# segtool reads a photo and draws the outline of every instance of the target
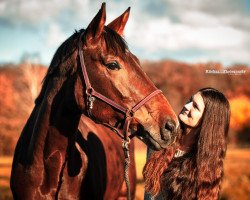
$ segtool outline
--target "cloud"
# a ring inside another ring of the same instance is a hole
[[[47,39],[47,45],[51,47],[57,47],[59,43],[60,45],[66,38],[67,40],[66,36],[67,37],[65,33],[61,31],[60,27],[56,24],[50,24],[48,28]]]
[[[127,1],[120,0],[107,2],[107,24],[111,21],[125,11],[128,6],[131,6],[130,18],[125,29],[125,36],[131,49],[136,51],[139,58],[146,58],[150,59],[154,58],[161,59],[170,55],[177,58],[181,57],[185,60],[204,60],[209,59],[224,62],[229,59],[232,62],[246,62],[250,64],[250,60],[247,57],[250,51],[250,17],[249,13],[245,12],[243,0],[238,1],[232,0],[219,0],[212,2],[209,0],[192,0],[188,1],[178,0],[163,0],[153,1],[149,0]],[[10,26],[10,30],[17,27],[21,30],[25,28],[26,34],[29,27],[33,27],[37,34],[42,34],[44,47],[42,54],[46,55],[46,48],[56,48],[68,36],[73,33],[74,29],[85,28],[95,15],[100,8],[102,0],[32,0],[28,1],[20,0],[2,0],[0,3],[0,26]],[[186,57],[184,52],[192,52],[194,54],[186,53]]]
[[[4,1],[0,4],[2,4],[1,9],[0,16],[11,24],[23,24],[21,23],[30,24],[35,24],[36,22],[40,22],[44,20],[48,19],[48,17],[52,15],[47,12],[50,7],[50,6],[47,1],[43,1],[43,3],[40,2],[35,0],[30,1],[10,0],[8,1]],[[55,8],[55,12],[52,13],[56,13],[57,8]],[[53,1],[52,4],[53,6]]]
[[[100,8],[103,1],[99,0],[42,0],[44,1],[36,0],[31,0],[27,1],[23,0],[2,0],[0,3],[0,18],[5,20],[12,24],[23,24],[32,26],[36,26],[43,23],[49,23],[49,21],[53,21],[61,19],[66,12],[72,23],[74,23],[74,20],[78,21],[88,21],[92,19],[92,18],[97,12]],[[116,10],[121,10],[122,2],[109,2],[107,7],[111,10],[111,14],[116,12]]]
[[[241,31],[233,28],[234,27],[220,25],[215,21],[211,21],[210,26],[203,25],[199,26],[193,27],[193,24],[199,24],[200,22],[196,22],[192,23],[192,25],[188,24],[178,23],[172,23],[169,19],[165,19],[153,20],[149,20],[143,24],[134,23],[133,28],[136,32],[129,31],[131,40],[139,46],[145,49],[150,46],[152,51],[160,48],[164,49],[177,50],[182,50],[188,48],[198,48],[210,50],[215,49],[217,50],[227,48],[232,48],[237,46],[244,45],[244,43],[247,39],[247,33]],[[140,39],[143,34],[143,40]]]
[[[202,1],[194,0],[190,1],[174,0],[169,0],[162,3],[162,7],[167,6],[169,13],[163,14],[162,15],[161,8],[159,14],[154,17],[147,18],[147,13],[143,11],[141,18],[146,19],[145,21],[141,20],[134,20],[128,32],[128,38],[133,45],[140,49],[144,58],[153,55],[159,59],[164,57],[164,56],[176,54],[175,57],[179,57],[178,52],[182,55],[183,51],[197,52],[196,56],[190,56],[198,61],[203,60],[207,61],[212,60],[220,61],[226,64],[236,62],[244,62],[250,64],[249,55],[250,16],[243,12],[242,13],[243,5],[241,2],[237,2],[230,0],[221,0],[211,3],[211,1]],[[145,11],[151,7],[152,9],[157,7],[155,3],[146,2]],[[186,60],[190,60],[189,54],[187,55]]]
[[[227,0],[219,0],[215,1],[205,0],[192,0],[188,1],[178,0],[165,0],[170,4],[171,8],[175,10],[175,12],[192,12],[198,10],[202,12],[219,16],[220,15],[230,14],[235,13],[242,13],[242,11],[244,7],[245,6],[243,1]]]

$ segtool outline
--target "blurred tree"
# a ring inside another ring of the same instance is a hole
[[[244,95],[240,95],[240,96],[230,99],[231,113],[231,120],[230,127],[236,132],[235,137],[236,142],[240,145],[250,145],[250,123],[249,125],[250,119],[250,98]]]
[[[244,137],[250,135],[248,125],[250,121],[250,99],[250,81],[249,68],[246,66],[232,66],[226,70],[244,70],[247,72],[239,76],[223,74],[207,74],[206,70],[210,69],[221,70],[225,69],[221,64],[212,62],[204,64],[202,63],[194,64],[190,64],[168,60],[156,62],[151,62],[147,61],[142,64],[144,70],[155,84],[159,88],[163,91],[176,113],[180,112],[181,108],[191,95],[199,89],[203,87],[213,87],[223,92],[230,100],[232,113],[230,137],[232,142],[249,141],[248,137]],[[0,155],[3,152],[13,152],[14,145],[24,125],[34,105],[35,99],[40,91],[41,83],[47,68],[38,64],[31,63],[24,55],[23,63],[16,66],[10,64],[0,67],[0,141],[7,145],[0,150]]]
[[[24,114],[29,114],[32,110],[34,106],[34,102],[39,93],[41,87],[41,83],[45,73],[46,69],[37,64],[33,64],[29,62],[25,62],[21,64],[20,64],[19,68],[20,72],[20,75],[17,80],[16,88],[22,92],[19,92],[17,98],[17,102],[22,102],[19,107],[19,109],[21,109]]]
[[[9,110],[13,109],[13,105],[14,101],[13,96],[13,83],[12,79],[8,78],[6,74],[0,74],[0,106],[1,104],[0,111],[1,115],[3,115],[7,114],[6,111],[11,111]]]
[[[231,124],[230,122],[231,128],[232,128],[237,131],[239,131],[244,127],[248,126],[250,121],[250,98],[244,95],[243,95],[230,99],[231,113]]]
[[[40,90],[41,84],[42,79],[47,69],[43,66],[35,64],[28,63],[24,63],[17,66],[7,65],[0,68],[0,120],[0,155],[5,154],[11,155],[13,153],[16,142],[27,119],[34,105],[34,101],[38,94]]]
[[[240,146],[244,146],[249,147],[250,143],[250,125],[247,125],[243,127],[242,128],[238,133],[236,136],[237,141]]]

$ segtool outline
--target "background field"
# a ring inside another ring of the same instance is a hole
[[[228,150],[225,162],[225,175],[223,184],[222,189],[222,200],[249,200],[250,198],[250,156],[249,158],[250,153],[250,149],[235,149],[233,148]],[[5,200],[12,199],[11,193],[9,187],[9,180],[11,168],[12,157],[0,157],[0,199]],[[136,150],[136,159],[137,179],[136,200],[143,200],[144,188],[142,174],[142,170],[145,163],[146,153],[145,149],[141,148],[140,150]]]
[[[250,126],[250,71],[248,66],[236,65],[226,68],[227,70],[244,70],[247,72],[242,75],[227,75],[205,74],[206,70],[212,69],[221,70],[226,69],[220,63],[189,64],[168,60],[156,62],[146,62],[142,63],[143,68],[158,88],[160,88],[168,99],[177,114],[188,98],[198,90],[203,87],[213,87],[223,92],[229,100],[231,108],[231,120],[229,136],[229,148],[225,163],[225,176],[222,189],[222,200],[246,200],[250,199]],[[0,150],[0,200],[8,199],[12,199],[9,187],[9,181],[12,158],[15,146],[22,129],[33,108],[35,99],[40,91],[42,80],[47,69],[46,66],[25,62],[17,65],[7,64],[0,67]],[[145,163],[146,151],[145,145],[137,142],[136,147],[137,184],[136,199],[139,200],[143,199],[144,189],[142,175],[142,169]]]

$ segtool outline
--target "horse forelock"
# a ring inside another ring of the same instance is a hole
[[[104,37],[107,47],[107,49],[112,49],[117,55],[120,52],[125,53],[127,49],[128,51],[128,46],[126,42],[123,37],[122,37],[117,33],[113,30],[106,26],[104,28]]]

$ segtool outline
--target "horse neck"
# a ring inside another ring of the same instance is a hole
[[[74,143],[75,136],[78,126],[81,114],[76,112],[68,112],[66,109],[70,107],[65,101],[63,95],[57,95],[50,101],[51,97],[46,99],[41,102],[41,105],[35,107],[33,112],[35,112],[34,116],[32,121],[36,123],[30,123],[32,127],[32,135],[28,151],[28,158],[39,165],[53,154],[59,151],[60,155],[64,157],[70,144]]]

